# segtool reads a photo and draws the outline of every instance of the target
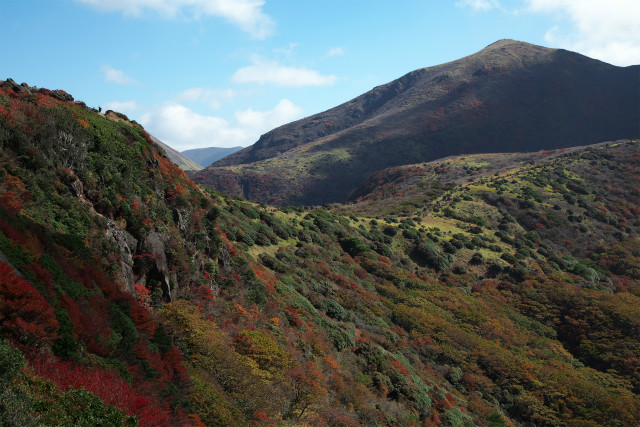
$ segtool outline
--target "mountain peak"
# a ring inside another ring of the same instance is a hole
[[[547,49],[554,50],[552,49],[533,44],[525,42],[512,39],[501,39],[488,45],[488,46],[481,50],[481,52],[486,50],[493,49],[513,47],[532,47],[538,49]]]
[[[469,56],[447,63],[416,70],[329,110],[274,129],[261,137],[258,142],[217,162],[196,176],[196,180],[210,184],[224,192],[239,192],[246,197],[273,203],[309,205],[343,201],[371,174],[383,168],[434,160],[455,154],[489,152],[523,152],[572,146],[578,140],[585,144],[637,137],[639,115],[637,67],[616,67],[573,52],[506,39],[500,40]],[[266,181],[278,183],[277,187],[260,185]]]

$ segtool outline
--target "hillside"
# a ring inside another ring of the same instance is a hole
[[[195,175],[195,180],[222,191],[269,203],[307,205],[346,201],[373,172],[389,167],[428,161],[461,153],[527,152],[595,143],[606,140],[637,137],[640,133],[638,118],[640,114],[638,66],[620,68],[564,50],[551,49],[511,40],[501,40],[470,56],[448,63],[415,71],[330,110],[280,127],[264,135],[253,145],[228,156]]]
[[[76,102],[63,91],[17,87],[0,81],[0,425],[21,426],[467,426],[637,426],[640,415],[640,201],[640,140],[624,140],[571,150],[529,154],[464,156],[379,174],[379,185],[362,187],[360,202],[328,209],[293,207],[278,209],[200,188],[170,161],[141,127],[110,119]]]
[[[203,167],[169,146],[154,136],[150,136],[153,142],[163,150],[168,158],[182,169],[186,171],[195,171],[202,170]],[[105,111],[105,117],[113,121],[126,123],[135,126],[139,126],[136,121],[131,121],[126,115],[112,110]]]
[[[176,164],[182,169],[186,171],[198,171],[203,169],[200,163],[188,156],[176,150],[164,143],[158,139],[152,136],[152,141],[163,149],[171,161]]]
[[[186,150],[180,153],[195,162],[206,167],[217,161],[243,148],[239,146],[227,148],[223,147],[210,147]]]

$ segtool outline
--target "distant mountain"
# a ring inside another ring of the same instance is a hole
[[[203,169],[203,166],[199,163],[179,152],[158,139],[157,137],[151,136],[151,139],[162,148],[163,148],[168,157],[171,161],[179,166],[186,171],[198,171]]]
[[[640,91],[640,66],[617,67],[566,50],[552,49],[511,40],[501,40],[470,56],[445,64],[417,70],[328,111],[279,127],[262,136],[255,144],[222,159],[195,175],[195,179],[221,191],[275,204],[318,204],[348,200],[367,177],[378,170],[395,166],[427,161],[463,153],[533,151],[640,136],[640,103],[637,95]]]
[[[182,151],[182,154],[205,168],[214,162],[221,159],[242,149],[244,147],[238,146],[229,148],[221,147],[213,147],[193,149]]]

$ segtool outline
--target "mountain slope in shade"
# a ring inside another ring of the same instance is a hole
[[[617,67],[565,50],[547,48],[510,40],[501,40],[470,56],[448,63],[415,71],[330,110],[280,127],[262,136],[255,144],[218,161],[195,176],[196,180],[223,191],[277,204],[316,204],[345,201],[369,175],[383,168],[432,160],[461,153],[533,151],[593,143],[605,140],[635,137],[640,134],[638,93],[640,66]]]
[[[244,148],[240,146],[235,147],[212,147],[193,149],[182,151],[181,154],[202,166],[206,167],[219,160]]]
[[[186,171],[198,171],[203,169],[203,166],[199,163],[169,146],[157,138],[151,135],[151,139],[163,149],[171,161],[176,164],[181,168]]]

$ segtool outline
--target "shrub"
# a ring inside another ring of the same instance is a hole
[[[325,300],[323,305],[324,310],[328,316],[334,319],[341,321],[345,320],[347,316],[346,310],[336,301],[332,299]]]
[[[470,260],[470,264],[475,265],[479,265],[484,263],[484,259],[483,255],[479,252],[475,252]]]
[[[383,232],[386,235],[392,237],[396,235],[398,231],[396,227],[389,225],[388,225],[384,227]]]
[[[507,253],[503,253],[501,256],[501,259],[511,264],[515,264],[517,261],[516,257],[511,254]]]
[[[453,256],[449,254],[443,254],[433,242],[427,240],[419,243],[414,249],[411,254],[415,261],[419,264],[424,266],[428,266],[438,271],[443,271],[451,268],[453,261]]]
[[[355,237],[350,238],[341,240],[340,243],[344,251],[348,253],[349,255],[354,256],[370,250],[359,238]]]

